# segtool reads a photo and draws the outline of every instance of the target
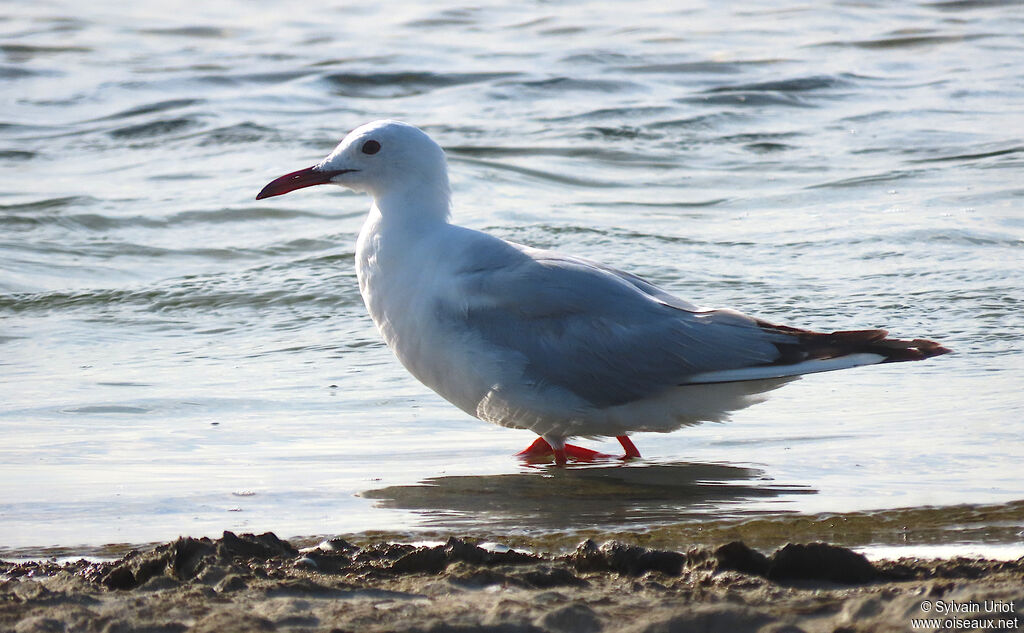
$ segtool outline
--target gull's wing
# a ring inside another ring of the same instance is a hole
[[[464,261],[472,262],[456,275],[458,303],[445,310],[457,326],[523,362],[526,381],[565,388],[598,407],[615,406],[648,397],[678,385],[783,377],[892,360],[914,360],[949,351],[931,342],[886,339],[884,330],[820,333],[774,325],[733,311],[701,309],[664,291],[641,278],[589,261],[513,244],[477,232],[481,239],[471,240]]]
[[[563,387],[599,407],[628,403],[688,382],[689,378],[711,372],[770,364],[782,355],[776,345],[787,336],[763,330],[753,319],[732,311],[704,310],[669,295],[640,278],[584,260],[495,241],[465,259],[474,265],[458,274],[457,295],[464,298],[447,316],[458,321],[457,326],[477,335],[491,345],[525,362],[524,378],[537,384]]]

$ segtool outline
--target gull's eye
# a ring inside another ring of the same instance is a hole
[[[364,154],[368,154],[370,155],[375,154],[381,149],[381,145],[378,141],[374,140],[367,140],[362,146],[361,150]]]

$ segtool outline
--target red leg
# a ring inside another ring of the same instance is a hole
[[[640,458],[641,456],[638,450],[628,436],[624,435],[615,437],[622,446],[625,452],[623,458],[627,459],[630,458]]]
[[[573,445],[566,444],[563,448],[555,449],[542,437],[538,437],[530,446],[516,455],[529,459],[538,459],[554,454],[557,465],[564,465],[570,457],[575,461],[581,461],[588,462],[610,457],[612,456],[600,452]]]
[[[540,436],[528,447],[515,455],[529,458],[542,457],[552,454],[553,450],[550,444]]]
[[[565,452],[567,456],[572,458],[576,461],[583,461],[588,462],[611,457],[610,455],[589,449],[573,445],[567,444],[565,446]]]

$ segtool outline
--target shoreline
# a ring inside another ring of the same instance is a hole
[[[1016,543],[953,542],[945,544],[924,544],[902,545],[878,544],[845,548],[864,556],[870,562],[882,562],[903,559],[937,560],[968,559],[995,562],[1009,562],[1024,558],[1024,542]],[[19,565],[37,563],[49,563],[61,566],[83,560],[98,564],[115,562],[131,551],[149,551],[168,542],[151,542],[134,544],[116,544],[101,546],[22,548],[9,551],[13,556],[0,553],[0,564]],[[384,538],[362,539],[358,535],[344,537],[354,543],[399,543],[431,547],[445,543],[434,538],[421,538],[411,535],[407,538]],[[292,537],[285,539],[302,549],[310,548],[310,543],[319,543],[330,539],[326,537]],[[470,536],[468,540],[493,546],[505,547],[503,543],[493,543],[487,540]],[[519,547],[524,553],[537,554],[532,549]],[[431,533],[430,537],[437,537],[438,533]]]
[[[303,549],[270,533],[255,535],[226,532],[218,539],[180,538],[145,551],[133,550],[115,561],[0,562],[0,629],[22,632],[67,630],[84,631],[484,631],[565,632],[711,630],[756,631],[912,630],[912,620],[936,617],[949,628],[992,620],[1019,629],[1024,601],[1024,559],[1001,561],[967,558],[870,560],[853,550],[820,542],[789,543],[767,554],[738,541],[658,550],[622,540],[585,540],[567,554],[536,554],[451,536],[442,544],[430,546],[390,542],[355,544],[337,537]]]
[[[1024,498],[1002,503],[917,506],[860,511],[807,513],[793,512],[763,512],[645,524],[641,526],[620,525],[565,529],[547,527],[523,528],[540,522],[524,512],[516,523],[519,529],[507,527],[512,519],[499,517],[488,526],[489,513],[478,513],[472,522],[448,518],[444,523],[399,530],[371,530],[343,534],[346,539],[361,545],[383,542],[443,543],[452,533],[481,542],[492,542],[532,552],[568,553],[586,538],[598,541],[620,540],[660,549],[679,547],[679,543],[710,547],[737,540],[767,552],[791,542],[828,542],[861,552],[874,559],[899,557],[940,558],[967,556],[1006,560],[1024,555],[1024,540],[1020,529],[1024,526]],[[151,549],[178,536],[173,533],[162,539],[131,542],[6,547],[0,541],[0,560],[71,560],[83,557],[99,561],[115,560],[133,549]],[[285,537],[299,548],[311,547],[338,534],[289,535]],[[420,492],[423,486],[413,486],[412,491]],[[242,531],[225,525],[224,529]],[[424,494],[440,494],[436,490]]]

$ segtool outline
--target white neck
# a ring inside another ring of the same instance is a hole
[[[421,225],[425,223],[447,223],[450,215],[450,190],[446,171],[439,174],[408,174],[399,186],[388,187],[384,190],[371,191],[375,204],[385,222],[390,225]]]

